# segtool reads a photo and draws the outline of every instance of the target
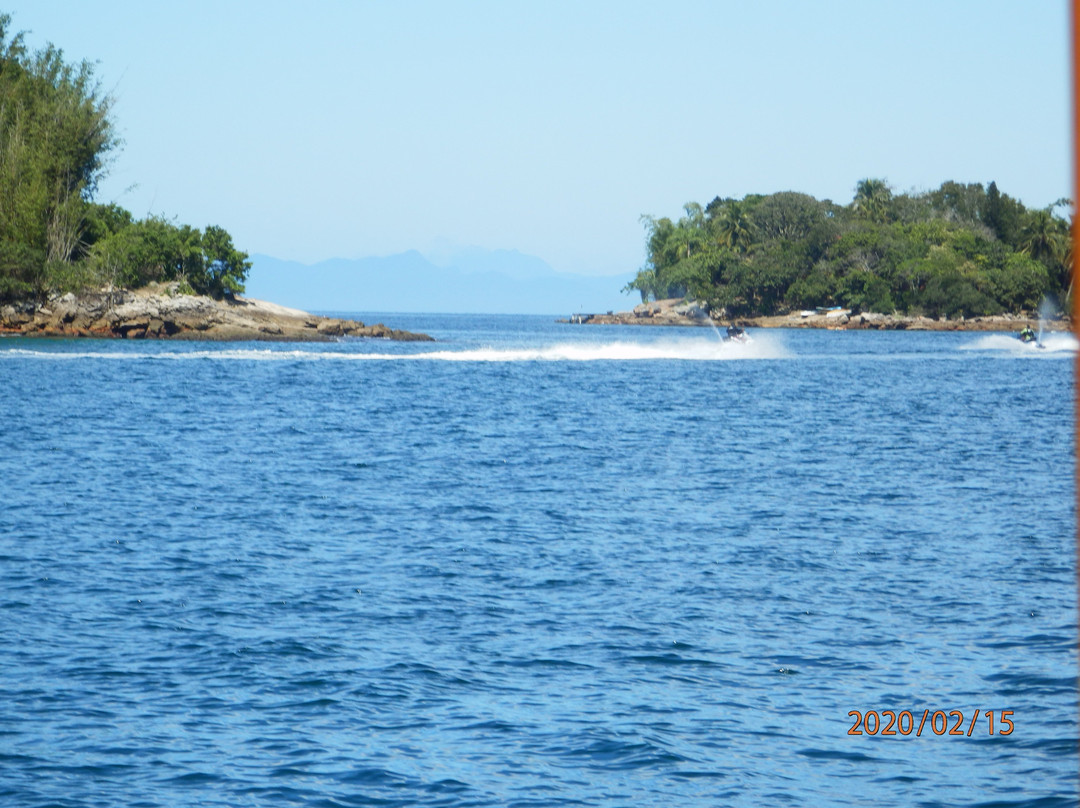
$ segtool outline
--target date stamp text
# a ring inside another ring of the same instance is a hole
[[[924,733],[940,736],[958,736],[971,737],[977,732],[981,734],[1007,736],[1014,732],[1013,710],[976,710],[967,714],[960,710],[935,710],[925,709],[920,713],[907,710],[900,711],[888,710],[849,711],[848,715],[854,722],[848,730],[847,735],[915,736],[920,738]]]

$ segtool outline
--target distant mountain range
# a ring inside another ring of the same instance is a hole
[[[311,265],[255,254],[244,295],[310,311],[361,312],[556,314],[595,313],[632,308],[641,298],[620,291],[637,274],[632,272],[614,276],[585,276],[557,272],[541,259],[512,250],[488,250],[467,247],[430,258],[415,250],[389,256],[354,259],[334,259]]]

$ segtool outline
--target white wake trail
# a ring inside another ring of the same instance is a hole
[[[1014,336],[998,333],[982,336],[970,344],[962,346],[962,350],[989,351],[1007,352],[1018,355],[1039,355],[1066,352],[1075,352],[1080,348],[1080,344],[1072,334],[1065,332],[1053,332],[1045,335],[1041,343],[1042,348],[1037,347],[1036,343],[1024,343]]]
[[[623,341],[596,343],[573,342],[534,347],[484,347],[455,350],[449,349],[417,352],[375,353],[358,350],[340,350],[340,345],[331,350],[281,350],[265,348],[168,351],[65,351],[16,348],[0,351],[0,359],[33,358],[49,360],[69,360],[78,359],[178,361],[195,360],[231,361],[411,361],[478,362],[559,362],[675,360],[698,361],[723,361],[785,358],[787,354],[779,340],[767,335],[745,344],[704,339],[672,340],[651,342]]]

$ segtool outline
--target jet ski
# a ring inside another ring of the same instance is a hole
[[[1018,339],[1025,344],[1032,344],[1037,348],[1044,348],[1033,329],[1028,326],[1021,330],[1018,335]]]
[[[750,337],[743,328],[732,326],[728,326],[726,330],[727,333],[724,339],[725,342],[733,342],[743,344],[750,342]]]

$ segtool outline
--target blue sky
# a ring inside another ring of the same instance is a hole
[[[116,96],[115,119],[125,141],[97,198],[122,204],[138,216],[155,213],[201,227],[211,223],[227,227],[240,249],[303,262],[389,254],[444,242],[516,250],[541,257],[559,271],[600,275],[637,270],[645,254],[640,214],[677,217],[686,202],[791,189],[847,203],[861,177],[884,177],[899,191],[935,188],[943,181],[996,182],[1003,191],[1039,208],[1070,195],[1067,6],[1058,0],[807,0],[803,2],[561,2],[285,2],[219,0],[176,3],[15,0],[6,7],[33,47],[52,41],[72,60],[96,60],[102,85]]]

